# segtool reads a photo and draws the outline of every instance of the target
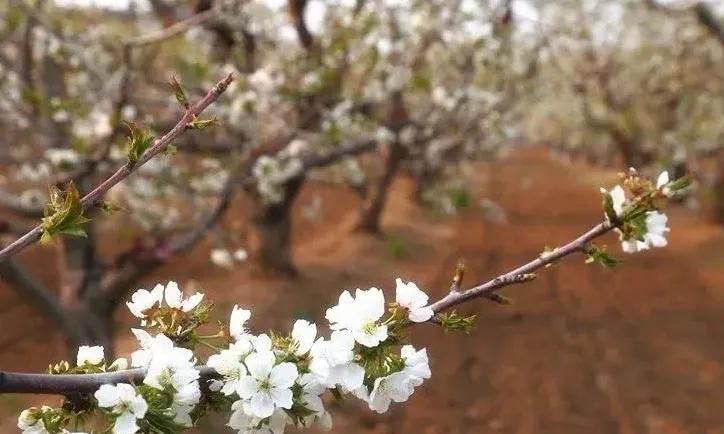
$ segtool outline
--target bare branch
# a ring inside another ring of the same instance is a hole
[[[48,394],[67,395],[81,393],[92,393],[104,384],[111,384],[142,381],[145,375],[145,369],[139,368],[122,371],[96,374],[72,375],[57,375],[24,373],[0,372],[0,393],[22,393],[35,394],[39,393]],[[216,376],[215,372],[211,367],[199,366],[202,381]]]
[[[45,285],[19,263],[12,258],[8,258],[8,260],[0,262],[0,278],[7,283],[10,288],[15,290],[24,300],[29,300],[42,311],[45,316],[49,318],[68,334],[73,332],[68,326],[67,318],[64,310],[60,302],[53,292]]]
[[[128,47],[139,47],[153,44],[164,41],[181,34],[196,26],[204,23],[216,17],[217,13],[215,9],[210,9],[194,15],[184,20],[177,22],[170,26],[156,32],[128,39],[123,44]]]

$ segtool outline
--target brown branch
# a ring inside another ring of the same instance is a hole
[[[464,291],[452,291],[446,296],[432,304],[431,307],[435,313],[439,313],[466,301],[487,296],[503,287],[530,280],[529,275],[535,271],[564,257],[577,252],[583,252],[589,242],[612,230],[615,226],[611,222],[606,221],[597,225],[579,237],[567,244],[549,253],[543,254],[537,258],[513,270],[499,276],[487,282],[468,289]]]
[[[15,290],[22,300],[29,300],[42,311],[45,317],[49,318],[63,330],[69,337],[73,336],[73,330],[69,326],[69,322],[65,312],[60,302],[55,294],[45,285],[19,263],[12,258],[0,263],[0,277],[11,289]]]
[[[128,370],[98,374],[66,375],[35,374],[29,373],[0,372],[0,393],[46,394],[69,395],[81,393],[92,393],[104,384],[112,384],[128,382],[141,382],[145,375],[145,369],[138,368]],[[215,372],[212,367],[198,366],[202,381],[207,380],[216,376]]]
[[[139,47],[158,43],[169,39],[175,36],[182,34],[192,28],[205,22],[210,20],[216,16],[217,12],[213,8],[200,13],[195,14],[184,20],[175,23],[163,29],[156,32],[128,39],[123,44],[128,47]]]
[[[81,199],[81,204],[84,211],[95,206],[109,189],[128,177],[133,172],[159,153],[163,152],[170,143],[188,129],[188,124],[206,108],[215,101],[226,89],[233,79],[232,75],[230,74],[220,81],[200,100],[186,111],[180,120],[173,128],[160,138],[155,140],[152,146],[134,163],[129,161],[121,167],[112,175]],[[28,246],[38,241],[43,231],[43,226],[39,225],[0,251],[0,262],[16,254]]]

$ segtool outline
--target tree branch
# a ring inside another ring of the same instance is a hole
[[[446,296],[431,305],[433,312],[439,313],[466,301],[486,296],[505,286],[521,282],[521,276],[529,274],[564,257],[576,252],[583,252],[589,242],[613,229],[616,225],[606,221],[595,226],[585,233],[569,243],[549,253],[543,254],[537,258],[513,270],[499,276],[483,284],[461,291],[452,291]]]
[[[72,331],[68,326],[68,319],[60,302],[54,293],[24,267],[19,263],[10,257],[8,260],[0,262],[0,277],[12,289],[25,300],[29,300],[42,311],[45,317],[49,318],[72,337]]]
[[[230,74],[219,82],[200,100],[188,109],[176,125],[162,137],[155,140],[152,146],[134,163],[129,161],[121,167],[112,175],[81,199],[81,204],[84,211],[96,205],[109,189],[126,178],[138,168],[158,154],[165,150],[167,146],[187,129],[189,123],[220,96],[226,89],[233,79],[232,75]],[[0,262],[16,254],[39,239],[43,231],[43,225],[39,225],[0,251]]]
[[[78,393],[93,393],[100,385],[122,382],[141,381],[146,373],[141,369],[134,369],[125,371],[100,374],[63,375],[35,374],[8,372],[0,372],[0,393],[27,393],[64,395]],[[503,287],[530,280],[526,275],[535,271],[564,257],[577,252],[584,252],[588,243],[615,228],[613,223],[606,221],[595,226],[574,240],[551,252],[543,255],[507,273],[501,275],[483,284],[473,287],[461,292],[453,290],[446,296],[431,305],[434,312],[439,313],[459,304],[478,298],[488,297],[497,290]],[[203,380],[215,377],[213,369],[207,366],[198,366]],[[437,322],[434,316],[429,322]]]
[[[195,14],[184,20],[175,23],[157,32],[128,39],[124,42],[124,46],[131,47],[139,47],[153,44],[164,41],[185,32],[194,27],[210,20],[215,17],[217,13],[215,9],[210,9],[200,13]]]
[[[114,372],[94,374],[70,375],[65,374],[59,375],[26,373],[0,372],[0,393],[46,394],[69,395],[80,393],[92,393],[104,384],[110,384],[136,382],[141,382],[145,376],[146,370],[141,368]],[[202,381],[217,376],[212,367],[198,366]]]

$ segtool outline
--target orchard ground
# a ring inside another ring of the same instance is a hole
[[[699,212],[675,205],[667,209],[672,229],[669,248],[624,257],[613,234],[604,240],[625,261],[616,272],[583,263],[583,256],[574,256],[540,273],[536,281],[504,290],[514,304],[502,307],[480,299],[461,310],[479,313],[475,328],[469,336],[447,333],[432,325],[417,326],[412,332],[414,345],[428,347],[433,375],[405,405],[397,405],[385,416],[371,412],[353,399],[333,406],[335,433],[548,433],[553,434],[724,433],[724,230],[706,222]],[[294,226],[294,258],[302,274],[294,281],[266,274],[245,263],[230,271],[209,264],[207,243],[158,271],[147,283],[175,280],[185,287],[202,289],[216,304],[217,317],[226,321],[234,302],[252,310],[252,329],[288,331],[294,318],[303,317],[323,322],[324,309],[333,304],[341,289],[378,286],[393,298],[395,276],[414,280],[435,299],[445,294],[457,260],[465,259],[467,285],[482,281],[538,255],[544,248],[568,241],[601,219],[599,186],[612,186],[617,180],[614,172],[554,160],[538,149],[517,152],[496,163],[477,163],[472,185],[472,206],[457,217],[442,217],[415,205],[409,198],[412,185],[402,177],[394,183],[382,223],[386,234],[378,239],[350,232],[359,204],[356,195],[345,188],[309,183],[296,204]],[[60,337],[46,321],[5,287],[0,287],[0,368],[8,370],[43,371],[49,362],[65,355]],[[19,410],[48,398],[0,395],[0,433],[14,433]],[[55,281],[52,248],[34,248],[25,253],[48,282]],[[127,356],[135,344],[128,330],[133,321],[125,309],[116,313],[119,326],[116,353]],[[489,198],[505,208],[508,223],[493,223],[476,206],[481,198]],[[203,421],[200,432],[231,432],[220,418]],[[309,205],[317,195],[324,199],[317,219],[309,219]],[[242,222],[244,205],[240,202],[229,216],[238,216],[230,225]]]

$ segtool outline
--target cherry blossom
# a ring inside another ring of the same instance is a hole
[[[237,340],[243,337],[248,332],[245,326],[246,322],[250,319],[251,315],[251,311],[241,308],[237,305],[235,305],[232,310],[230,318],[229,327],[229,332],[232,337]]]
[[[115,385],[103,385],[93,394],[98,402],[99,407],[108,408],[112,410],[115,417],[115,421],[113,431],[117,434],[132,434],[138,431],[137,420],[144,417],[148,408],[146,401],[139,395],[134,387],[129,384],[122,383]]]
[[[295,355],[301,356],[309,352],[315,340],[317,333],[317,329],[316,325],[305,320],[298,320],[294,323],[291,335],[295,343]]]
[[[271,351],[265,352],[255,352],[246,357],[245,361],[249,374],[240,380],[237,389],[237,394],[245,401],[243,408],[246,413],[254,417],[265,418],[271,416],[276,408],[290,409],[292,405],[292,388],[298,375],[297,367],[292,363],[284,362],[275,366],[275,356]]]
[[[131,302],[126,302],[127,306],[133,315],[139,318],[146,318],[146,311],[156,305],[160,306],[162,302],[164,289],[163,285],[157,284],[151,292],[145,289],[140,289],[133,293],[131,297]]]
[[[406,283],[397,277],[396,282],[396,301],[399,306],[407,310],[409,320],[413,322],[424,322],[429,320],[434,314],[431,308],[427,305],[429,298],[423,291],[419,289],[415,283],[411,282]]]
[[[350,330],[356,342],[368,347],[374,347],[387,338],[387,326],[376,323],[385,314],[385,303],[384,296],[381,290],[373,287],[367,290],[357,289],[353,298],[349,291],[345,291],[340,295],[338,304],[327,310],[326,316],[333,330]]]
[[[101,346],[80,346],[78,349],[76,361],[76,366],[91,365],[97,365],[101,364],[104,360],[104,348]]]

